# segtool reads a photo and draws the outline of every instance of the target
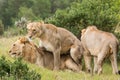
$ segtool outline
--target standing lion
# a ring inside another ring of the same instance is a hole
[[[99,30],[96,26],[90,26],[85,29],[83,29],[81,35],[82,33],[81,40],[81,41],[85,51],[84,55],[85,63],[86,67],[88,71],[92,72],[91,69],[92,71],[91,64],[91,57],[94,56],[94,72],[97,72],[98,74],[102,73],[102,67],[104,59],[108,57],[110,59],[113,70],[114,75],[115,74],[118,74],[117,59],[118,47],[119,43],[117,38],[111,33]]]
[[[76,64],[80,66],[80,60],[83,52],[82,48],[83,50],[81,43],[78,38],[69,31],[63,28],[57,27],[54,25],[50,24],[46,24],[42,22],[30,22],[32,23],[28,23],[27,26],[28,31],[28,35],[30,38],[33,37],[39,38],[40,42],[40,47],[43,47],[48,51],[52,52],[54,57],[54,70],[59,70],[60,62],[60,54],[64,54],[68,52],[70,49],[70,55],[75,62]]]

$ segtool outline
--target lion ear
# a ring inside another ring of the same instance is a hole
[[[97,27],[95,26],[88,26],[87,29],[92,30],[97,30]]]
[[[97,27],[96,26],[92,26],[92,29],[97,30]]]
[[[17,38],[20,40],[21,38],[22,37]]]
[[[45,27],[44,23],[45,25],[44,21],[40,21],[39,24],[39,29],[43,31],[44,31],[44,27],[45,29],[44,25]]]
[[[21,43],[25,43],[30,41],[25,37],[23,37],[19,39],[21,42]]]
[[[86,31],[86,29],[82,29],[81,32],[82,36]]]

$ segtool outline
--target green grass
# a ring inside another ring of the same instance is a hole
[[[112,71],[111,64],[110,64],[106,62],[105,64],[104,62],[103,69],[103,74],[99,75],[93,75],[93,76],[89,74],[84,72],[85,73],[76,73],[72,72],[65,70],[67,71],[53,71],[43,68],[41,68],[33,64],[28,63],[29,67],[33,70],[34,70],[39,73],[41,74],[42,80],[120,80],[120,75],[116,75],[112,74]],[[10,48],[10,47],[13,43],[14,42],[21,36],[17,36],[15,37],[6,38],[4,37],[0,38],[0,56],[4,55],[7,59],[12,61],[13,59],[9,56],[8,52]],[[120,68],[120,63],[118,64],[119,66],[119,70]]]

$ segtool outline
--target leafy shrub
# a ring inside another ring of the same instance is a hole
[[[8,37],[20,35],[25,35],[27,31],[26,29],[26,25],[28,21],[25,17],[21,17],[21,19],[17,21],[16,20],[14,26],[10,27],[10,25],[6,31],[5,30],[3,36],[6,37]]]
[[[5,57],[1,57],[0,60],[0,74],[1,80],[9,80],[7,79],[12,80],[40,80],[41,79],[41,75],[35,72],[36,71],[31,71],[28,66],[24,63],[23,63],[21,58],[15,60],[13,63],[5,59]]]
[[[33,19],[37,19],[37,16],[36,16],[31,8],[24,7],[20,7],[19,10],[18,17],[21,18],[19,17],[24,17],[28,19],[35,20]]]
[[[8,75],[6,76],[10,75],[10,65],[8,65],[12,63],[10,62],[5,60],[5,57],[2,57],[0,60],[0,76],[2,80],[2,77]]]
[[[71,30],[74,30],[72,31],[74,34],[78,34],[81,29],[86,27],[90,25],[94,25],[98,27],[103,30],[108,31],[113,31],[114,29],[114,27],[118,22],[119,17],[118,19],[119,12],[118,12],[120,8],[118,4],[120,4],[120,2],[117,2],[117,0],[109,0],[111,1],[103,0],[105,1],[101,0],[82,0],[82,2],[78,3],[73,3],[71,6],[64,10],[57,10],[54,16],[51,17],[46,19],[45,21],[49,23],[52,23],[56,25],[57,26],[63,27],[67,27]],[[80,29],[78,30],[75,29]]]
[[[26,29],[24,29],[17,27],[13,26],[15,27],[8,28],[6,31],[5,30],[3,36],[6,37],[10,37],[19,35],[23,35],[26,34],[27,30],[26,32]]]
[[[1,20],[0,21],[0,34],[1,36],[4,32],[4,26]]]

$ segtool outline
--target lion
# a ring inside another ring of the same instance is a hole
[[[13,57],[21,57],[25,60],[31,63],[36,64],[40,67],[44,67],[49,69],[52,70],[53,70],[54,66],[54,60],[53,55],[52,53],[47,51],[43,48],[39,48],[31,41],[27,38],[26,37],[22,37],[20,38],[15,42],[14,43],[11,48],[9,52],[9,54]],[[75,72],[79,72],[81,71],[77,64],[73,61],[69,54],[65,54],[67,55],[61,55],[60,65],[60,69],[62,70],[67,69],[71,70]],[[82,67],[81,68],[82,70]]]
[[[59,70],[60,60],[60,56],[61,54],[65,54],[69,51],[70,51],[70,55],[75,62],[78,66],[81,66],[80,63],[81,65],[80,61],[82,57],[83,49],[82,45],[79,39],[77,39],[77,38],[74,34],[67,30],[63,28],[57,27],[55,25],[51,24],[46,24],[43,22],[31,22],[27,24],[28,36],[30,38],[39,38],[40,42],[40,47],[43,47],[48,51],[52,52],[54,57],[54,70]]]
[[[82,31],[81,36],[82,34],[81,38],[81,42],[83,46],[85,51],[84,54],[85,66],[86,64],[87,71],[92,72],[91,63],[91,57],[94,56],[94,73],[96,73],[101,74],[102,72],[102,65],[105,58],[109,57],[110,59],[113,70],[114,75],[115,74],[118,74],[117,59],[118,47],[119,43],[117,38],[111,33],[99,30],[98,30],[96,26],[88,26],[87,28],[82,30],[81,33]]]

